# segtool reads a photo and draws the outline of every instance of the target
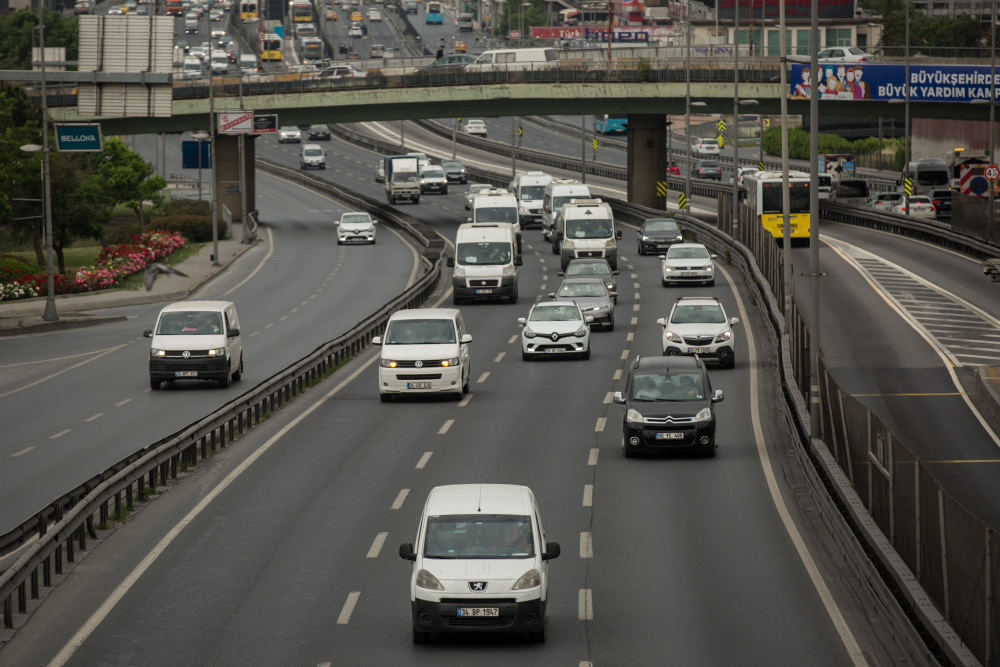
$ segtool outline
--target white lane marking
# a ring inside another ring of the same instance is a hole
[[[490,374],[489,372],[485,372],[478,378],[477,383],[482,383],[487,379]]]
[[[471,400],[474,394],[470,393],[469,393],[458,403],[457,407],[465,407]]]
[[[259,271],[270,258],[274,251],[274,245],[272,229],[269,225],[267,228],[269,248],[265,256],[249,275],[245,279],[223,294],[222,296],[227,296],[235,291],[242,286],[257,274]]]
[[[425,452],[422,456],[414,468],[419,469],[424,469],[426,465],[429,461],[433,454],[433,452]]]
[[[592,589],[580,589],[578,599],[578,616],[579,620],[593,620],[593,612]]]
[[[595,432],[603,432],[605,427],[607,418],[601,417],[600,419],[599,417],[595,426]]]
[[[273,324],[275,323],[271,323],[267,325],[266,324],[265,329],[270,328],[275,325]]]
[[[508,344],[512,344],[518,339],[518,335],[514,335],[509,339]]]
[[[624,349],[621,355],[621,360],[625,360],[627,359],[629,354],[629,350],[628,349]]]
[[[546,288],[546,284],[541,284],[540,287],[541,290],[545,290]]]
[[[593,466],[597,464],[599,453],[599,448],[592,448],[589,453],[588,460],[588,466]]]
[[[116,404],[115,403],[115,407],[119,407],[124,405],[131,401],[133,399],[129,398],[123,400]]]
[[[637,274],[636,273],[632,273],[630,274],[631,278],[635,279],[637,278]]]
[[[578,667],[593,667],[593,662],[589,661],[580,661]],[[326,667],[329,667],[329,663],[325,663]],[[324,667],[323,663],[318,667]]]
[[[629,341],[633,341],[634,339],[634,332],[628,332],[626,340]]]
[[[540,293],[539,295],[536,296],[536,302],[540,302],[543,297]]]
[[[505,355],[505,352],[500,352],[496,357],[494,360],[495,364],[501,361]]]
[[[589,484],[584,486],[584,490],[583,497],[582,506],[587,507],[591,507],[593,504],[593,492],[594,486]]]
[[[758,369],[754,335],[752,327],[747,327],[746,334],[749,351],[751,416],[758,454],[773,502],[804,566],[826,609],[855,667],[867,667],[868,663],[859,647],[790,514],[779,489],[762,430],[759,404]],[[733,293],[744,321],[749,321],[747,312],[740,295],[730,275],[722,266],[718,265],[720,271],[725,277]]]
[[[377,558],[385,542],[389,532],[379,532],[376,536],[367,554],[366,558]]]
[[[18,457],[28,452],[32,451],[36,447],[32,446],[31,446],[11,455],[13,457]]]
[[[348,624],[348,623],[361,594],[359,591],[352,591],[348,596],[337,620],[337,624],[341,625]]]
[[[633,310],[635,311],[639,311],[640,309],[640,304],[634,304]]]
[[[613,379],[613,380],[617,380],[621,379],[622,375],[622,371],[621,369],[617,369],[614,374]]]
[[[106,413],[98,413],[84,420],[86,422],[91,422],[99,418],[105,414]]]
[[[637,325],[638,321],[638,319],[637,317],[633,317],[632,319],[631,317],[631,325]]]
[[[4,365],[0,365],[0,369],[53,362],[93,355],[99,353],[111,351],[117,348],[111,348],[107,349],[101,350],[55,358],[41,360]]]
[[[301,303],[300,306],[308,305],[308,300]]]
[[[281,316],[283,317],[279,318],[279,321],[282,321],[288,318],[287,314],[286,316]]]
[[[629,269],[634,269],[634,266],[630,264],[628,265],[627,265]]]
[[[392,505],[390,509],[397,510],[401,508],[410,490],[411,489],[402,489],[398,494]]]
[[[546,263],[546,259],[544,258],[540,258],[540,262],[542,263]]]
[[[250,337],[254,337],[260,333],[259,331],[256,331],[252,333],[251,332]]]
[[[297,308],[294,308],[289,312],[293,313],[297,312],[299,309],[299,307],[295,307]]]
[[[639,300],[641,297],[640,293],[638,292],[636,292],[634,298],[637,300]]]
[[[443,434],[447,433],[450,428],[453,424],[455,420],[451,419],[445,421],[443,425],[441,426],[437,432],[437,434]]]
[[[608,391],[603,401],[604,404],[610,404],[612,401],[613,393]]]
[[[317,667],[332,667],[332,663],[330,662],[321,662],[323,663],[318,663]],[[582,667],[582,662],[581,665]]]
[[[580,537],[580,558],[593,558],[593,553],[592,538],[590,532],[581,532]]]
[[[94,631],[141,576],[176,538],[211,502],[280,439],[366,370],[372,364],[381,358],[378,354],[373,354],[370,358],[340,383],[291,421],[263,444],[248,457],[207,494],[146,556],[88,619],[52,660],[47,667],[63,667],[83,643]]]
[[[627,257],[623,256],[620,256],[620,259],[627,262]]]
[[[637,289],[639,289],[640,285],[638,282],[635,282],[634,284],[634,288]]]
[[[124,344],[113,347],[90,358],[60,371],[13,390],[0,394],[0,398],[13,394],[38,385],[46,381],[82,366],[124,347],[130,343],[124,343]]]

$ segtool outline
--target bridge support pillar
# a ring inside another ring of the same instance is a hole
[[[664,181],[666,172],[667,130],[665,114],[628,114],[627,135],[627,194],[629,202],[658,209],[662,206],[662,199],[657,193],[657,181]]]
[[[233,221],[230,232],[231,238],[239,240],[241,236],[242,214],[242,197],[240,186],[239,135],[221,135],[216,136],[216,169],[214,169],[214,186],[218,195],[219,219],[223,220],[224,212],[223,205],[230,212]],[[245,175],[247,190],[247,206],[249,211],[255,210],[255,135],[247,135],[244,144],[244,153]]]

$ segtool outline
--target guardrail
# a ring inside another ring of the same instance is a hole
[[[88,535],[96,540],[95,517],[103,525],[146,496],[146,489],[167,483],[167,478],[175,479],[180,468],[194,466],[265,418],[369,346],[373,337],[383,333],[390,315],[400,309],[417,307],[434,291],[441,274],[444,239],[426,225],[372,199],[351,193],[321,179],[258,158],[257,169],[308,187],[372,214],[399,228],[423,247],[424,274],[408,289],[342,335],[326,343],[207,416],[134,453],[37,511],[28,521],[0,537],[0,549],[21,543],[36,533],[38,537],[10,568],[0,574],[0,599],[3,605],[3,628],[13,628],[14,593],[17,597],[17,613],[27,613],[27,600],[39,598],[39,586],[51,586],[53,566],[56,574],[62,574],[64,552],[67,562],[74,562],[74,545],[84,551]]]

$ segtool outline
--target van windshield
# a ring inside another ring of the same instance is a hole
[[[221,313],[212,311],[185,311],[181,312],[168,312],[161,315],[156,331],[156,335],[216,335],[223,332],[223,326]]]
[[[589,198],[589,194],[576,194],[576,195],[557,197],[553,197],[552,202],[552,207],[553,211],[559,211],[567,203],[574,199]]]
[[[521,186],[519,194],[521,200],[540,200],[544,197],[545,186],[538,185],[540,186]]]
[[[610,238],[612,234],[613,225],[611,220],[607,219],[576,219],[566,221],[566,230],[565,234],[567,239],[587,239]]]
[[[417,178],[416,174],[412,172],[397,172],[392,175],[392,181],[395,183],[401,183],[416,182]]]
[[[457,247],[456,257],[460,265],[505,265],[511,262],[511,244],[507,242],[480,242],[478,243],[460,243]]]
[[[452,559],[486,559],[529,558],[534,556],[534,540],[530,516],[490,514],[477,513],[470,515],[445,515],[428,517],[423,556],[427,558]]]
[[[517,209],[513,207],[485,207],[475,207],[475,223],[515,223],[518,221],[517,214]]]
[[[406,319],[394,321],[390,324],[385,340],[385,344],[390,345],[445,344],[456,343],[455,328],[451,320],[445,319]]]
[[[323,156],[323,149],[304,149],[304,155],[308,157],[319,157]]]
[[[632,388],[632,399],[638,401],[691,401],[704,400],[705,396],[704,385],[700,373],[687,373],[669,372],[636,374]]]

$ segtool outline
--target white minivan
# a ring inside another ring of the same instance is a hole
[[[521,49],[501,49],[484,51],[474,62],[467,64],[464,71],[501,71],[524,70],[541,70],[559,68],[559,55],[555,48],[523,48]]]
[[[572,179],[553,179],[546,187],[543,195],[542,212],[541,217],[543,239],[551,240],[556,217],[563,205],[574,199],[588,199],[592,197],[587,185]],[[559,252],[554,248],[553,253]]]
[[[231,381],[240,381],[243,370],[242,345],[238,318],[234,303],[223,301],[185,301],[168,305],[161,310],[154,328],[143,332],[143,337],[152,338],[149,363],[150,385],[153,390],[159,389],[162,382],[173,382],[180,379],[209,380],[218,381],[220,387],[228,388]]]
[[[525,633],[531,641],[544,643],[549,581],[548,561],[560,556],[560,544],[547,541],[536,498],[528,487],[508,484],[463,484],[434,487],[431,491],[424,506],[415,543],[401,544],[400,557],[413,563],[410,584],[413,643],[427,643],[434,634],[470,632]]]
[[[570,261],[579,258],[604,258],[613,270],[617,270],[617,240],[622,239],[622,232],[615,229],[613,212],[610,205],[597,198],[592,199],[575,199],[565,204],[557,215],[553,240],[553,252],[561,255],[561,270],[565,271]]]
[[[517,197],[519,204],[519,212],[522,228],[526,228],[528,224],[541,224],[542,218],[542,207],[546,186],[553,180],[552,176],[540,171],[531,171],[524,174],[517,174],[509,185],[508,190]]]
[[[513,227],[517,241],[517,254],[521,253],[521,229],[518,210],[518,202],[515,196],[503,189],[489,189],[478,192],[471,200],[471,206],[472,216],[466,221],[473,224],[511,223]]]
[[[448,257],[447,266],[454,267],[453,278],[453,303],[458,306],[468,299],[479,298],[506,298],[509,304],[516,303],[518,298],[518,268],[522,263],[522,256],[516,252],[516,237],[512,225],[508,223],[461,224],[455,239],[455,257]]]
[[[388,321],[385,335],[374,337],[371,343],[382,346],[378,379],[381,402],[389,402],[394,395],[408,394],[449,393],[460,400],[469,389],[470,363],[468,344],[472,342],[472,336],[467,334],[460,310],[431,308],[401,310],[394,313]]]

